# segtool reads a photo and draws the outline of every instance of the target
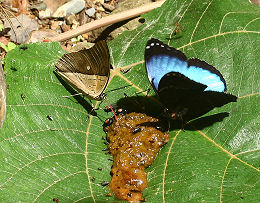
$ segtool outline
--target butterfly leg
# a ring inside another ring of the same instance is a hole
[[[90,98],[89,100],[92,108],[87,116],[86,121],[87,122],[90,116],[90,115],[95,116],[98,114],[94,111],[97,110],[91,100]]]

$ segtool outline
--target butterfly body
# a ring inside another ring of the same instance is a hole
[[[172,117],[175,119],[182,119],[189,120],[202,115],[206,113],[215,107],[219,107],[230,102],[236,101],[237,97],[233,95],[225,93],[226,89],[226,83],[220,72],[215,68],[207,63],[196,58],[193,58],[188,60],[184,53],[176,49],[165,44],[159,40],[155,39],[152,39],[147,42],[145,54],[146,69],[148,78],[159,97],[162,102],[171,113]]]
[[[110,71],[110,58],[108,49],[107,44],[103,41],[98,41],[92,48],[88,49],[83,49],[77,52],[67,53],[57,62],[56,67],[56,72],[72,86],[77,90],[90,99],[98,100],[102,100],[105,94],[103,92],[107,85],[109,79]]]

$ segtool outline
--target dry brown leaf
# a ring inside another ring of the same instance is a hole
[[[10,40],[7,38],[3,36],[0,37],[0,42],[4,44],[5,45],[7,45]]]
[[[17,16],[21,14],[25,14],[28,15],[29,13],[29,9],[28,9],[30,5],[28,0],[7,0],[7,2],[11,7],[16,8],[18,9]]]

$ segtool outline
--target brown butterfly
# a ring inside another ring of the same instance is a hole
[[[5,118],[6,112],[6,87],[5,83],[4,74],[1,61],[0,62],[0,129],[2,126]]]
[[[105,96],[103,92],[107,85],[109,79],[110,71],[110,59],[108,47],[105,41],[98,41],[94,46],[89,49],[83,49],[77,52],[67,53],[57,62],[56,67],[56,72],[63,78],[72,86],[81,93],[90,99],[98,100],[102,100]]]

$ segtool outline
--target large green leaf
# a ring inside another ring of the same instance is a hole
[[[259,98],[260,86],[260,39],[260,8],[251,4],[246,0],[203,0],[175,0],[168,0],[162,7],[144,15],[145,23],[136,30],[125,33],[109,44],[112,64],[114,68],[113,77],[106,90],[109,102],[114,103],[120,101],[122,105],[128,102],[130,108],[140,111],[142,104],[146,105],[146,113],[159,116],[161,110],[153,97],[135,96],[137,91],[146,91],[150,86],[146,76],[143,62],[145,45],[148,39],[155,37],[181,50],[189,57],[197,57],[215,66],[224,76],[227,82],[228,92],[238,96],[238,101],[213,110],[202,118],[187,125],[184,130],[176,129],[170,132],[171,138],[168,144],[162,149],[153,165],[148,170],[149,187],[143,193],[148,202],[234,202],[260,202],[260,176],[259,172],[260,150],[259,138],[260,132]],[[85,121],[92,108],[89,101],[81,97],[61,98],[76,93],[53,73],[54,65],[63,52],[57,43],[28,44],[28,48],[17,48],[7,54],[5,66],[7,89],[7,114],[0,136],[0,202],[51,202],[53,198],[59,198],[61,202],[113,202],[115,197],[106,197],[108,187],[102,187],[100,183],[111,179],[109,172],[112,163],[102,149],[107,148],[101,139],[105,134],[102,129],[103,120],[112,115],[97,109],[97,116],[91,116]],[[228,112],[229,116],[214,122],[214,114]],[[118,70],[127,66],[132,68],[125,75]],[[124,91],[130,97],[124,99]],[[100,103],[93,101],[95,107]],[[104,109],[105,101],[100,106]],[[130,87],[120,88],[130,84]],[[53,120],[48,119],[48,114]]]

